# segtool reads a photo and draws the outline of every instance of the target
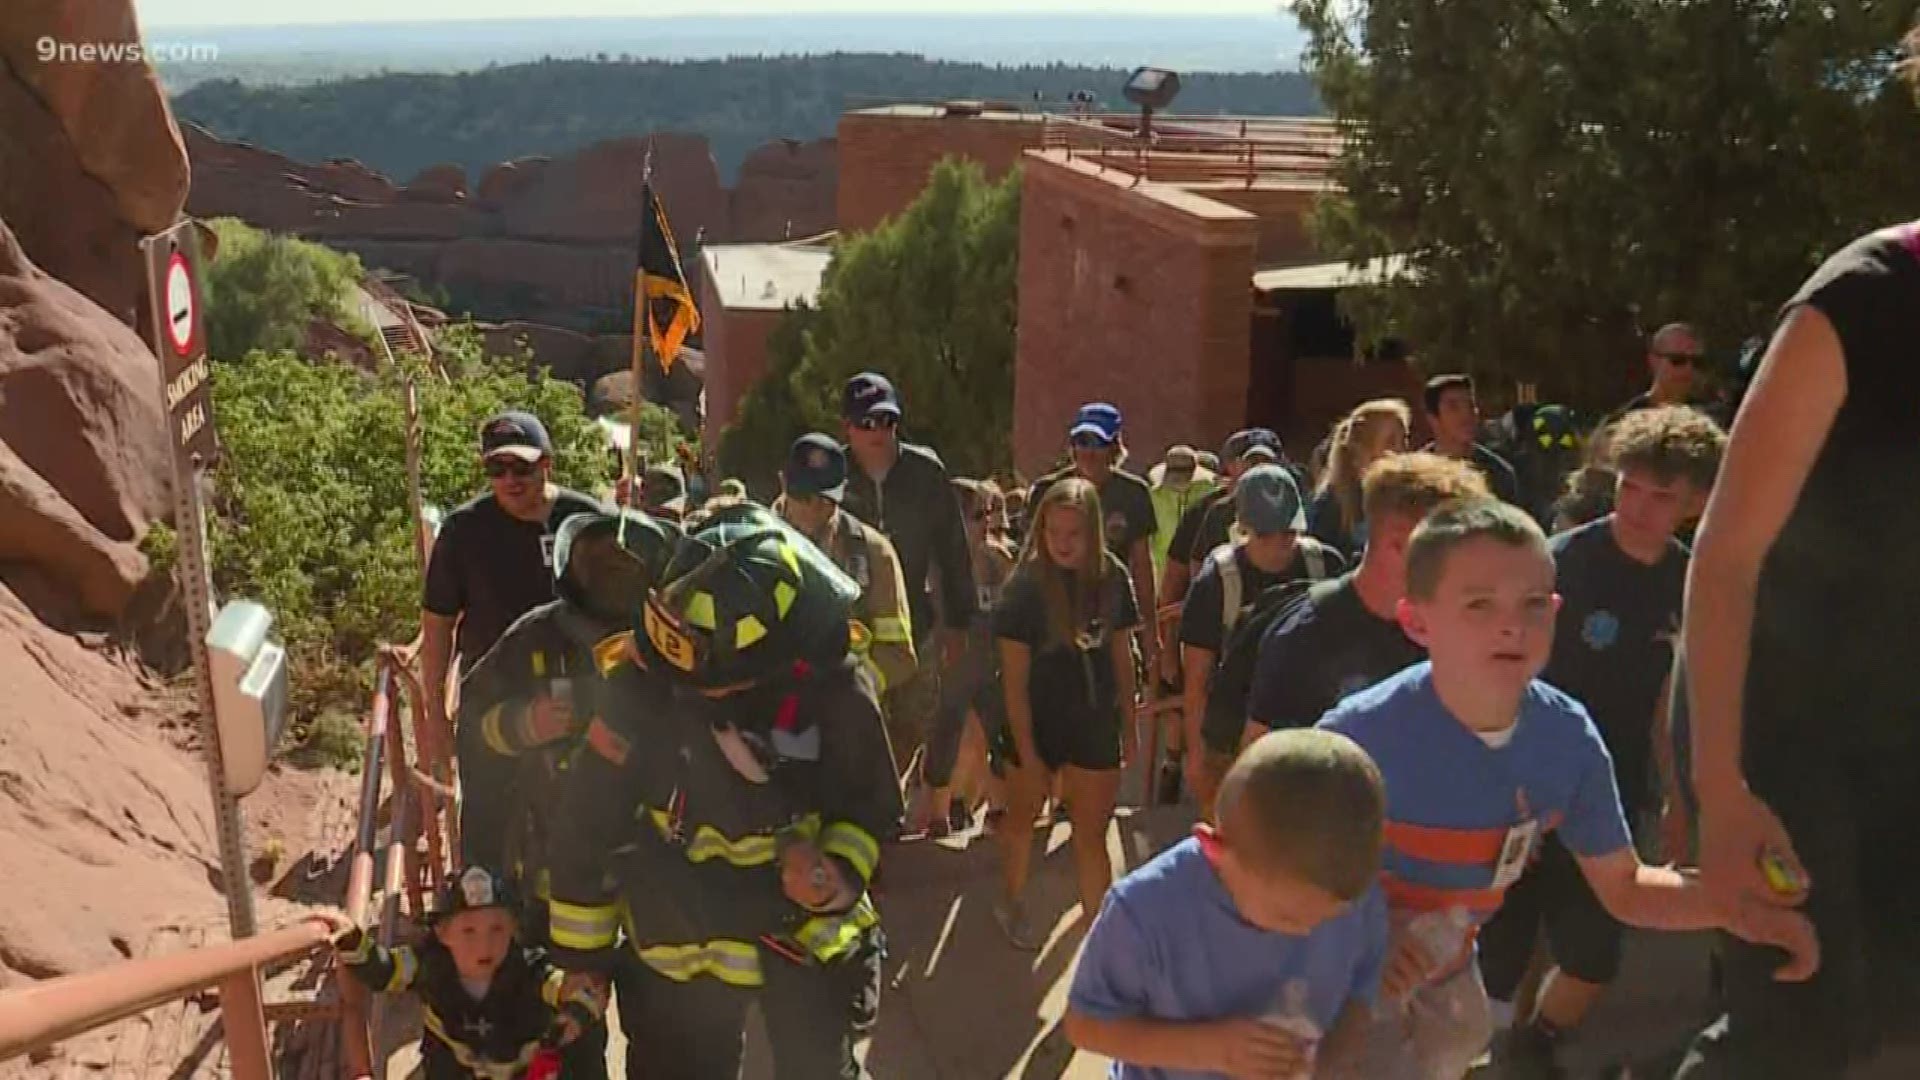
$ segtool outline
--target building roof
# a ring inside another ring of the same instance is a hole
[[[705,245],[701,251],[703,278],[712,285],[723,309],[778,311],[798,302],[813,303],[833,251],[829,243],[817,238],[789,243],[754,243]]]
[[[1369,284],[1381,284],[1401,274],[1405,268],[1404,256],[1395,255],[1371,260],[1358,266],[1342,261],[1278,268],[1256,271],[1252,279],[1253,287],[1261,292],[1335,290]]]

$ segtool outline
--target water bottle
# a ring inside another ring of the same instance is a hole
[[[1260,1018],[1261,1022],[1290,1035],[1302,1049],[1303,1065],[1285,1080],[1311,1080],[1318,1046],[1323,1036],[1321,1028],[1312,1017],[1308,985],[1305,980],[1296,978],[1286,982],[1270,1010]]]
[[[1407,930],[1424,955],[1429,975],[1439,972],[1458,959],[1465,945],[1472,922],[1471,917],[1463,907],[1455,906],[1444,910],[1424,912],[1407,924]]]

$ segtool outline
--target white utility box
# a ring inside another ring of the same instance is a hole
[[[240,599],[221,608],[206,638],[211,662],[215,712],[227,786],[233,795],[245,795],[258,787],[283,732],[286,716],[287,666],[284,648],[268,638],[274,617],[263,605]]]

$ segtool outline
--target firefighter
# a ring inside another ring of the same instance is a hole
[[[871,634],[866,653],[883,694],[890,686],[902,685],[917,670],[910,612],[901,565],[891,541],[841,508],[848,475],[846,453],[827,435],[812,432],[797,439],[781,472],[782,495],[773,510],[809,539],[861,588],[853,614]]]
[[[353,977],[374,991],[415,994],[423,1008],[422,1064],[425,1080],[520,1080],[543,1047],[566,1043],[562,1066],[566,1077],[606,1077],[603,1039],[597,1060],[584,1039],[576,1038],[582,1030],[601,1029],[601,997],[564,987],[564,972],[550,963],[542,951],[516,937],[514,896],[505,881],[483,867],[465,868],[450,882],[439,899],[423,942],[388,949],[341,915],[323,913],[334,929],[333,943],[342,964]]]
[[[551,839],[551,933],[557,962],[573,970],[614,976],[632,1080],[705,1080],[739,1075],[747,1006],[759,1001],[780,1080],[859,1076],[853,1048],[876,1014],[883,938],[868,887],[883,843],[896,834],[901,806],[871,671],[854,653],[856,584],[766,507],[744,504],[722,508],[686,538],[638,617],[627,663],[613,689],[624,698],[594,721],[563,789],[566,820]],[[623,929],[628,950],[614,949]]]
[[[540,872],[541,841],[556,780],[603,696],[601,670],[624,661],[625,632],[642,599],[670,558],[679,535],[675,526],[627,509],[618,513],[576,514],[557,530],[553,558],[557,599],[523,614],[467,674],[461,685],[459,721],[479,732],[483,752],[501,759],[520,759],[518,765],[483,771],[509,779],[512,786],[500,790],[465,788],[464,798],[496,800],[504,805],[497,813],[506,824],[503,850],[479,853],[488,864],[502,866],[522,896],[536,901],[528,929],[537,935],[544,930],[545,875]]]

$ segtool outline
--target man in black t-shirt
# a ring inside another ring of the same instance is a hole
[[[1502,456],[1478,441],[1481,419],[1473,379],[1467,374],[1442,374],[1429,379],[1424,388],[1423,402],[1429,426],[1435,437],[1424,449],[1451,458],[1470,462],[1487,478],[1490,489],[1497,498],[1517,506],[1526,507],[1514,467]]]
[[[1612,429],[1616,511],[1552,539],[1560,597],[1551,658],[1541,678],[1584,703],[1610,750],[1622,805],[1631,826],[1659,805],[1650,786],[1659,733],[1663,732],[1689,553],[1675,535],[1704,501],[1723,454],[1726,434],[1706,415],[1686,407],[1662,407],[1630,413]],[[1536,1010],[1520,1018],[1502,1057],[1524,1075],[1550,1071],[1559,1036],[1577,1026],[1619,970],[1623,930],[1599,902],[1573,859],[1554,837],[1547,839],[1537,863],[1509,890],[1501,909],[1482,930],[1480,956],[1489,995],[1495,1003],[1510,1003],[1524,978],[1542,922],[1554,967],[1541,987]],[[1662,770],[1670,775],[1671,764],[1661,753]]]
[[[1363,479],[1363,506],[1369,534],[1359,565],[1321,598],[1309,594],[1273,626],[1261,643],[1242,744],[1272,729],[1313,726],[1339,700],[1425,658],[1423,651],[1405,636],[1398,622],[1397,607],[1405,591],[1405,555],[1408,538],[1421,519],[1434,508],[1454,500],[1491,497],[1483,476],[1467,464],[1424,452],[1385,456],[1369,468]]]
[[[490,489],[446,516],[431,553],[424,589],[421,666],[426,704],[437,731],[450,730],[444,689],[455,658],[469,665],[485,654],[513,622],[532,608],[556,599],[552,568],[554,529],[572,513],[606,512],[598,502],[551,482],[553,445],[542,422],[530,413],[510,410],[491,419],[481,428],[481,456]],[[477,733],[455,733],[463,783],[462,828],[463,863],[497,866],[504,843],[507,802],[497,789],[512,773],[491,777]]]
[[[1232,496],[1243,537],[1206,556],[1193,580],[1182,609],[1179,639],[1183,670],[1185,745],[1202,747],[1202,722],[1208,711],[1209,682],[1230,633],[1248,607],[1270,586],[1301,579],[1321,580],[1344,572],[1344,559],[1307,535],[1302,497],[1291,475],[1277,464],[1256,465],[1239,478]],[[1231,758],[1191,752],[1185,761],[1186,779],[1203,814],[1209,813],[1220,780]]]
[[[1193,574],[1207,554],[1225,540],[1225,530],[1212,546],[1200,550],[1199,537],[1210,511],[1224,503],[1230,505],[1234,486],[1246,471],[1257,464],[1278,462],[1281,443],[1277,435],[1266,428],[1240,430],[1227,439],[1221,455],[1226,483],[1201,499],[1182,513],[1170,542],[1159,592],[1162,603],[1180,603],[1187,593]],[[1171,687],[1178,682],[1178,657],[1170,654],[1161,674]]]
[[[1920,697],[1915,689],[1920,633],[1920,442],[1914,421],[1920,381],[1913,343],[1920,338],[1920,230],[1910,224],[1861,237],[1828,259],[1791,300],[1741,409],[1723,469],[1699,531],[1690,573],[1684,637],[1703,882],[1722,909],[1778,920],[1810,918],[1819,946],[1790,955],[1726,938],[1722,950],[1731,1075],[1750,1080],[1797,1077],[1919,1075],[1920,921],[1913,918],[1920,882]]]

